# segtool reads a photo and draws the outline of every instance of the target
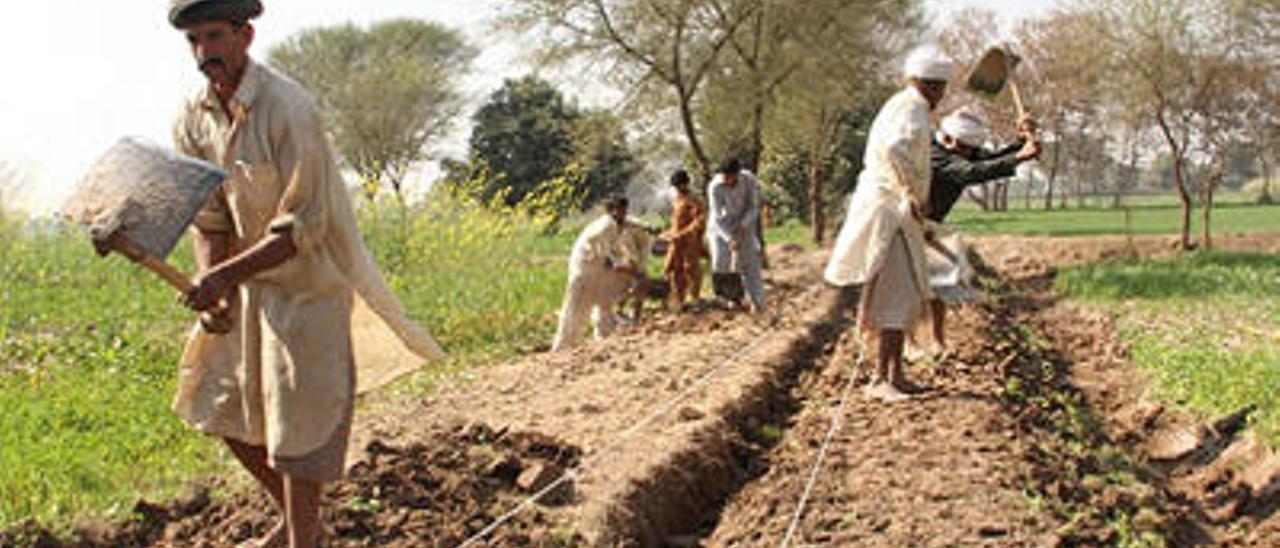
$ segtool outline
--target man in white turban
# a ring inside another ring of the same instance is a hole
[[[932,146],[932,179],[925,216],[932,223],[942,223],[967,186],[981,184],[998,179],[1012,177],[1020,164],[1038,157],[1041,152],[1041,144],[1035,137],[1036,122],[1028,116],[1019,122],[1019,139],[990,153],[983,147],[991,138],[989,129],[981,117],[971,109],[961,108],[944,118]],[[946,350],[944,322],[947,302],[957,302],[969,299],[968,279],[971,275],[966,256],[966,251],[958,236],[941,226],[935,226],[939,244],[928,251],[927,261],[931,284],[936,298],[930,302],[934,342],[940,352]]]
[[[867,395],[887,402],[900,400],[919,390],[905,379],[903,364],[904,333],[917,327],[929,293],[925,267],[925,239],[924,206],[929,202],[931,133],[929,114],[942,100],[955,66],[933,48],[918,49],[907,60],[904,72],[908,84],[882,107],[871,127],[864,159],[864,167],[848,206],[848,212],[825,271],[826,282],[838,286],[863,285],[858,312],[859,328],[872,340],[879,338],[875,378],[866,388]]]

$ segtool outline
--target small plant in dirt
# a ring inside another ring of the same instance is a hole
[[[1077,545],[1164,546],[1174,524],[1164,511],[1169,506],[1164,493],[1154,487],[1154,475],[1109,442],[1081,393],[1070,384],[1068,360],[1055,349],[1053,341],[1033,325],[1021,321],[1002,300],[1011,289],[995,287],[996,301],[983,305],[993,317],[986,340],[992,341],[989,353],[998,356],[1011,356],[1004,371],[1004,403],[1018,422],[1019,430],[1027,439],[1025,490],[1034,507],[1062,521],[1057,533],[1064,544]]]

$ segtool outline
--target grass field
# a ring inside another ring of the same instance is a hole
[[[0,502],[0,526],[28,517],[49,520],[91,512],[112,512],[130,503],[135,492],[162,494],[181,488],[181,481],[218,465],[218,456],[204,440],[186,433],[167,409],[175,378],[175,363],[187,317],[164,286],[117,260],[101,261],[84,240],[61,231],[22,233],[10,226],[0,229],[0,275],[5,294],[0,310]]]
[[[1206,253],[1186,256],[1172,261],[1121,261],[1072,268],[1059,275],[1058,285],[1067,295],[1095,303],[1118,313],[1122,337],[1132,346],[1134,361],[1150,375],[1163,397],[1210,417],[1223,416],[1252,403],[1260,407],[1253,418],[1258,431],[1274,445],[1280,445],[1280,363],[1280,256],[1252,254]]]
[[[1126,233],[1126,226],[1135,234],[1176,234],[1180,229],[1180,207],[1174,195],[1132,197],[1127,201],[1129,219],[1126,225],[1126,210],[1098,206],[1076,209],[1073,201],[1070,209],[1041,210],[1039,201],[1031,210],[1023,209],[1023,202],[1010,197],[1010,212],[983,212],[975,205],[967,201],[960,203],[948,218],[948,222],[964,233],[977,234],[1039,235],[1058,236],[1083,236]],[[1225,194],[1218,198],[1210,220],[1213,233],[1227,233],[1265,231],[1280,231],[1280,205],[1263,206],[1250,203],[1247,197],[1241,194]],[[1200,233],[1200,212],[1198,208],[1193,211],[1192,227],[1193,235]]]

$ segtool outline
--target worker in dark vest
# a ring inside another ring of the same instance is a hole
[[[934,225],[933,239],[926,256],[933,297],[930,301],[934,343],[938,352],[943,354],[947,350],[944,325],[947,303],[965,302],[973,297],[969,284],[972,271],[968,263],[966,250],[958,235],[941,225],[967,187],[1014,176],[1018,165],[1039,157],[1043,146],[1035,136],[1036,122],[1029,116],[1020,121],[1017,140],[991,152],[984,147],[990,139],[990,132],[983,120],[971,110],[962,108],[945,117],[941,122],[931,149],[931,184],[924,216]]]

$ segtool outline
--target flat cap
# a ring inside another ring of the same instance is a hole
[[[243,22],[259,16],[264,9],[260,0],[170,0],[169,21],[174,27],[181,28],[195,23],[220,20]]]

